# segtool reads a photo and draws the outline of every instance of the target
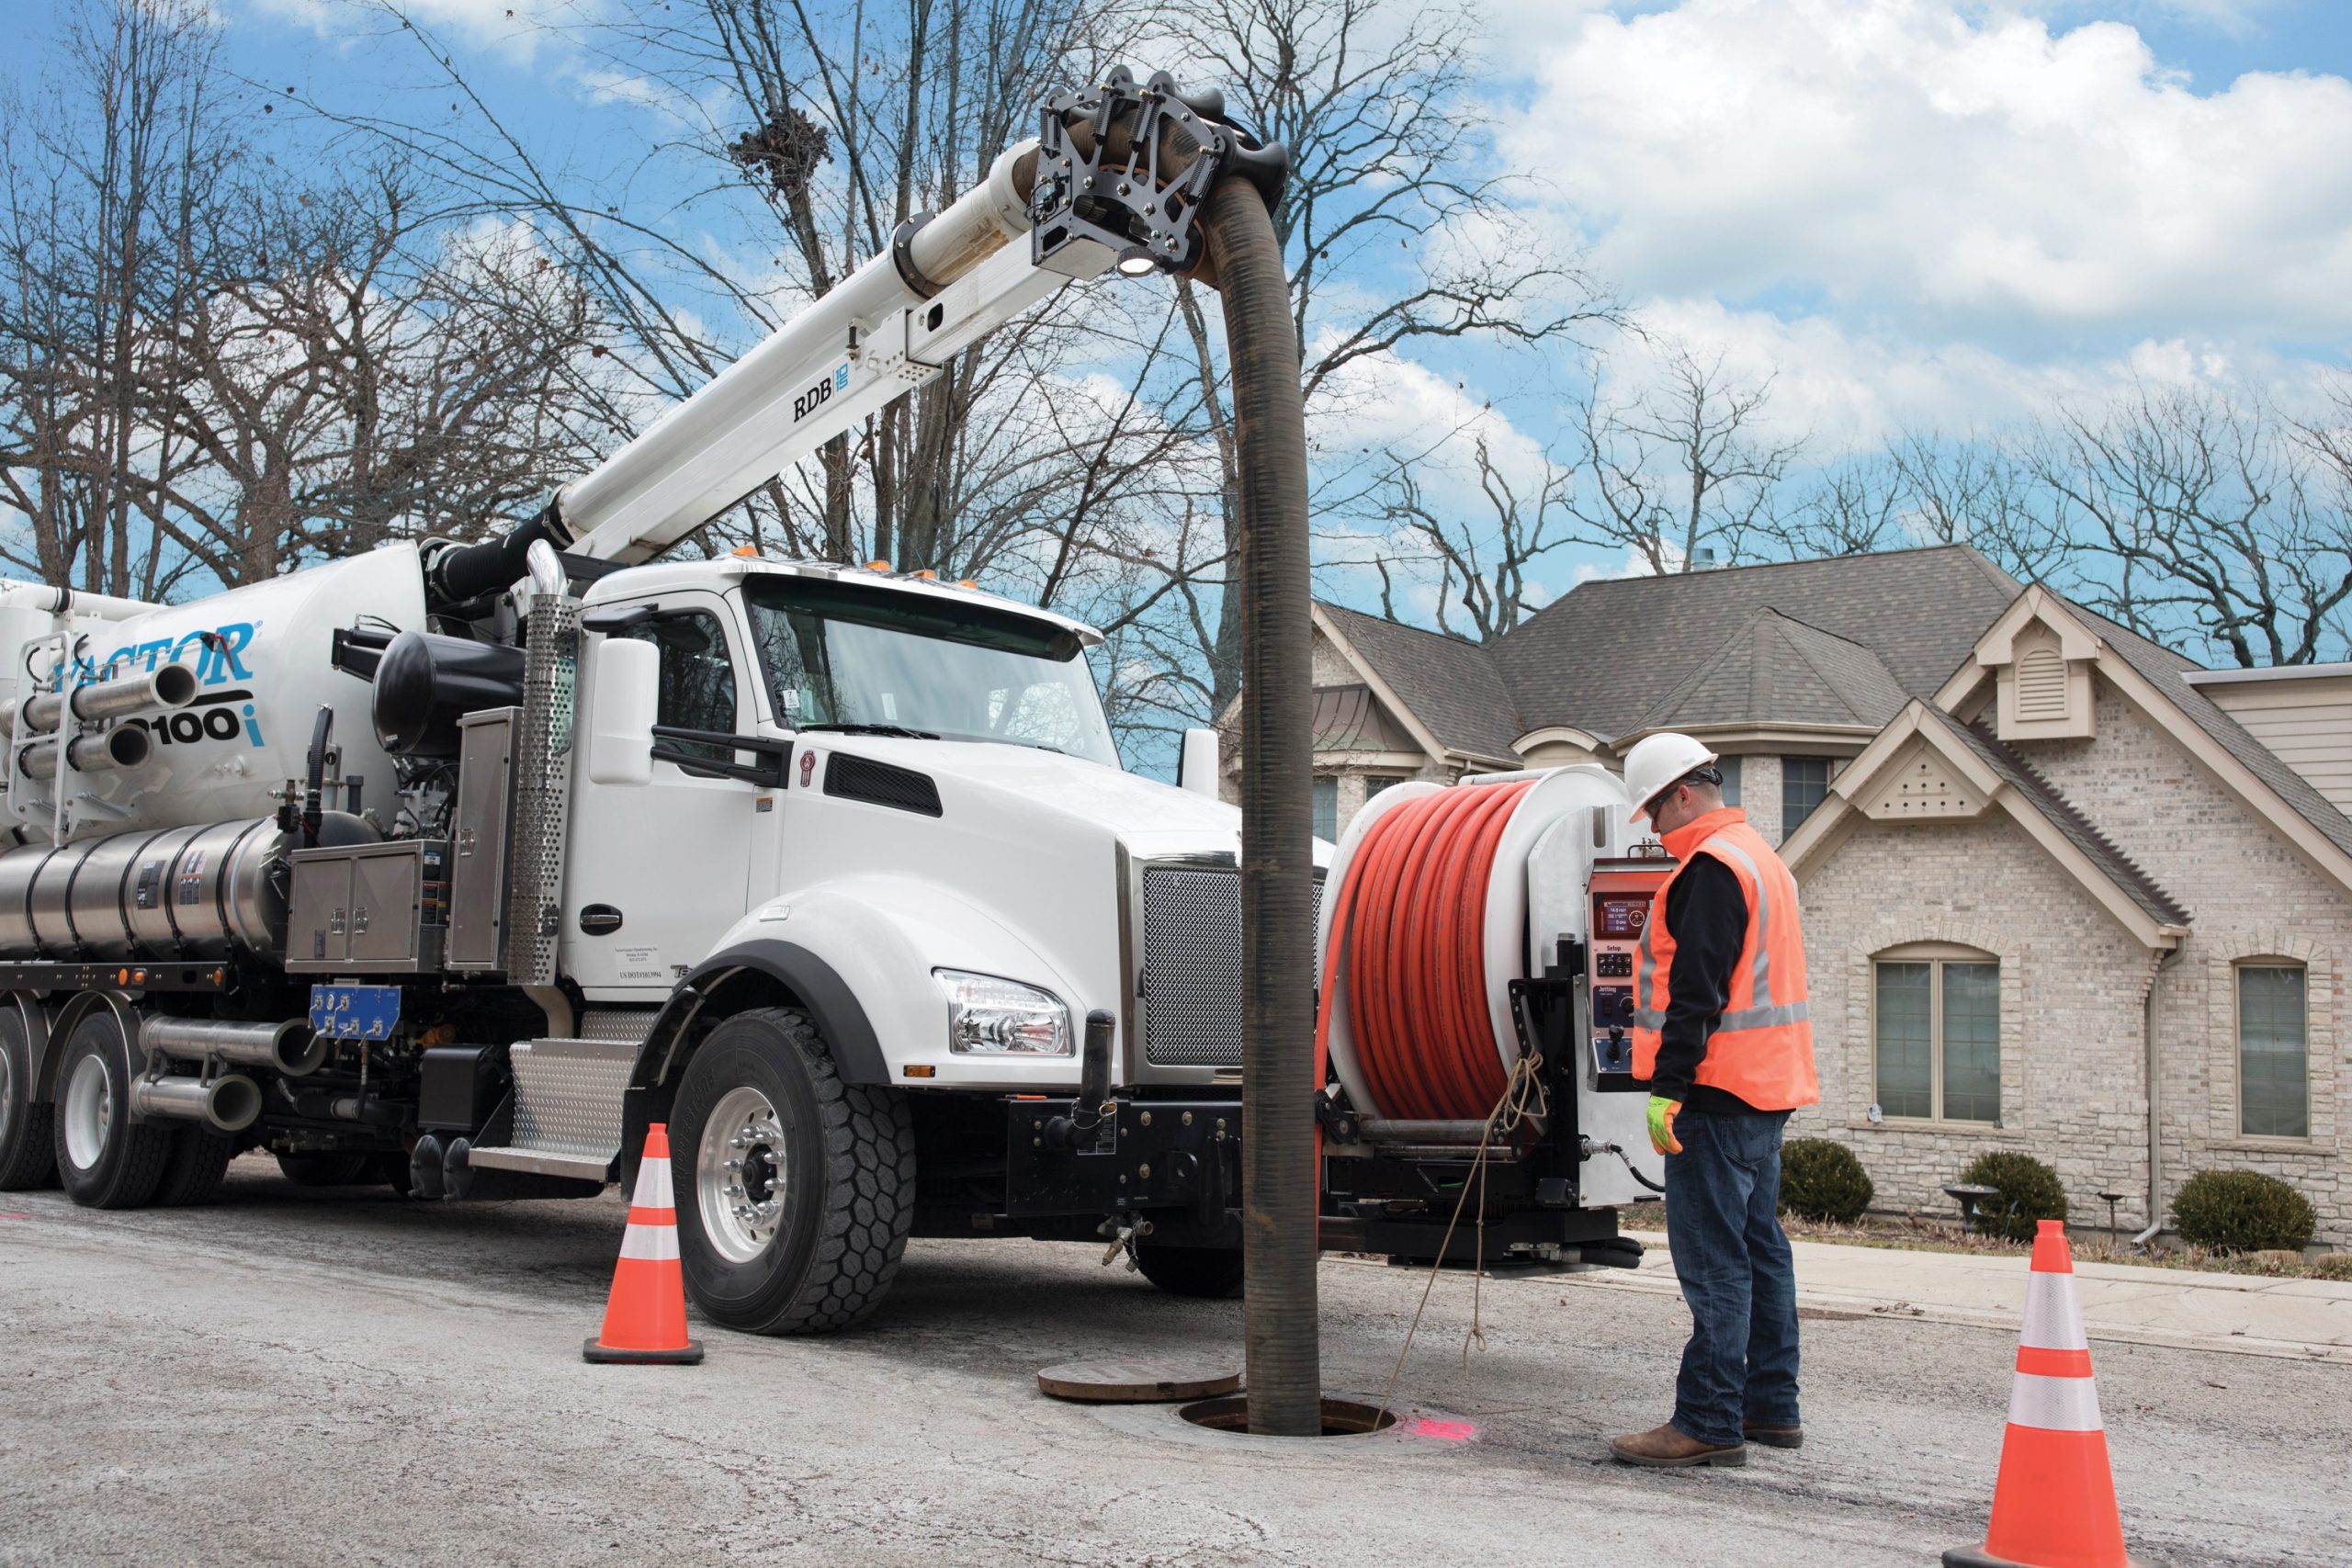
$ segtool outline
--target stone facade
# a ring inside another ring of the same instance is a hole
[[[1861,825],[1803,881],[1804,921],[1822,1102],[1792,1118],[1790,1135],[1834,1136],[1854,1147],[1876,1184],[1878,1206],[1946,1213],[1954,1206],[1939,1190],[1985,1149],[2021,1149],[2057,1167],[2076,1217],[2105,1216],[2101,1190],[2133,1194],[2118,1214],[2141,1229],[2147,1188],[2142,1002],[2153,957],[2012,821],[1996,813],[1965,823]],[[1875,1100],[1875,959],[1885,950],[1922,942],[1951,943],[1989,954],[2000,964],[2000,1122],[1869,1120]]]
[[[2104,1222],[2103,1190],[2127,1194],[2117,1217],[2134,1232],[2147,1224],[2147,1034],[2152,1016],[2157,1046],[2158,1161],[2165,1203],[2199,1168],[2254,1168],[2285,1179],[2314,1205],[2323,1243],[2352,1241],[2352,1145],[2338,1112],[2338,1085],[2352,1069],[2352,1046],[2334,1010],[2352,938],[2352,895],[2199,764],[2188,746],[2098,676],[2092,738],[2016,742],[2017,752],[2189,914],[2188,934],[2173,953],[2143,943],[2001,810],[1963,822],[1861,822],[1805,865],[1801,886],[1824,1103],[1792,1122],[1792,1133],[1840,1137],[1864,1159],[1884,1206],[1950,1212],[1940,1187],[1984,1148],[2018,1148],[2057,1167],[2077,1224]],[[2001,1123],[1869,1122],[1874,1093],[1872,955],[1904,943],[1951,942],[1993,954],[2001,964]],[[2236,967],[2251,958],[2304,964],[2309,1138],[2247,1138],[2239,1133]]]

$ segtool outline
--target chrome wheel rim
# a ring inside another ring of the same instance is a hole
[[[113,1108],[115,1088],[111,1072],[102,1055],[91,1055],[78,1062],[70,1079],[62,1111],[66,1152],[75,1168],[85,1171],[95,1168],[106,1151]]]
[[[14,1068],[10,1052],[5,1044],[0,1044],[0,1141],[4,1141],[11,1131],[16,1113],[15,1088],[13,1080]]]
[[[705,1235],[720,1256],[738,1264],[752,1261],[770,1247],[779,1229],[785,1213],[786,1143],[775,1111],[768,1098],[753,1088],[737,1087],[721,1097],[706,1123],[698,1145],[695,1168],[697,1206]]]

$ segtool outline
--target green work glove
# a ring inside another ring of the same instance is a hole
[[[1683,1146],[1676,1137],[1673,1130],[1674,1122],[1681,1109],[1682,1102],[1653,1094],[1647,1101],[1647,1119],[1649,1137],[1655,1151],[1660,1156],[1683,1153]]]

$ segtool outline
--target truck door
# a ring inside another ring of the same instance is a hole
[[[660,999],[744,912],[755,804],[766,790],[681,763],[656,759],[647,784],[599,785],[577,774],[563,888],[562,966],[594,999]],[[659,607],[655,616],[612,637],[651,642],[659,652],[657,724],[711,731],[749,733],[756,713],[745,678],[752,667],[734,642],[730,619],[715,594],[672,592],[645,601]],[[627,602],[599,610],[627,611]]]

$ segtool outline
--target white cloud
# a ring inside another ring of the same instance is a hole
[[[404,17],[426,30],[476,46],[490,46],[518,59],[529,59],[550,27],[592,19],[602,13],[601,0],[393,0],[391,17],[385,6],[351,0],[244,0],[253,10],[265,17],[300,23],[322,39],[345,39],[377,37],[399,26],[396,17]]]
[[[1547,170],[1595,237],[1598,269],[1635,293],[1770,302],[1783,295],[1849,319],[1895,314],[1921,336],[1968,338],[2027,355],[2149,335],[2332,337],[2352,327],[2352,85],[2336,76],[2249,74],[2206,95],[2162,69],[2132,27],[2096,21],[2059,31],[2037,17],[1940,0],[1688,0],[1663,12],[1574,17],[1534,72],[1538,90],[1524,112],[1498,133],[1511,163]]]

